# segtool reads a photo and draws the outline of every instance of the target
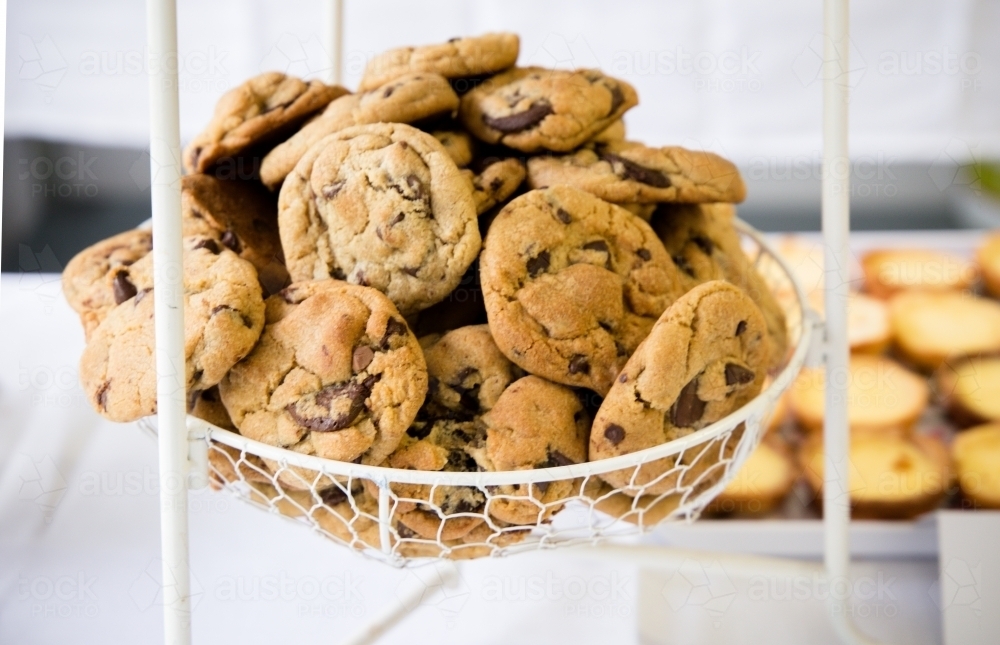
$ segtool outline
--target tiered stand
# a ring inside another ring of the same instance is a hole
[[[186,423],[180,186],[181,166],[177,66],[151,66],[150,83],[151,136],[150,145],[154,262],[158,420],[165,644],[172,645],[191,644],[190,578],[188,552],[188,488],[203,487],[207,481],[208,427]],[[849,355],[846,333],[848,284],[849,190],[848,124],[848,0],[824,0],[823,141],[822,218],[827,272],[825,302],[826,320],[810,347],[831,373],[845,373]],[[778,571],[823,575],[830,584],[847,579],[850,558],[849,541],[850,503],[847,486],[849,431],[847,423],[846,384],[842,379],[826,378],[824,502],[825,559],[822,566],[796,560],[715,554],[711,557],[726,561],[727,572],[753,574]],[[149,56],[162,60],[177,60],[176,0],[147,0],[147,29]],[[660,547],[603,544],[595,547],[601,554],[654,566],[681,562],[694,554]],[[331,60],[330,82],[340,82],[342,43],[342,0],[329,0],[325,17]],[[853,625],[847,612],[837,611],[831,596],[829,618],[843,643],[871,643]],[[406,613],[401,610],[387,613],[359,632],[351,642],[369,642]],[[383,546],[387,543],[386,499],[388,487],[383,481],[380,513]],[[800,345],[809,343],[811,319],[803,319]],[[514,473],[496,473],[501,479]],[[750,419],[760,423],[759,414]],[[527,478],[541,481],[541,475]]]

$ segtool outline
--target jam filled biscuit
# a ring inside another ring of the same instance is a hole
[[[252,265],[212,238],[193,236],[184,239],[183,287],[184,294],[186,390],[190,393],[207,389],[219,383],[230,369],[247,354],[258,340],[264,323],[264,306],[256,273]],[[93,333],[82,355],[80,366],[81,383],[94,409],[112,421],[127,422],[156,413],[157,387],[153,309],[153,256],[149,254],[115,274],[113,283],[117,302]]]
[[[368,91],[409,73],[418,72],[432,72],[453,80],[458,90],[473,85],[476,77],[499,72],[513,66],[517,59],[519,51],[519,36],[508,32],[498,32],[472,37],[454,38],[445,43],[414,47],[405,47],[389,50],[372,58],[366,65],[359,87],[360,91]]]
[[[925,292],[909,291],[897,294],[890,301],[890,319],[896,348],[906,358],[922,368],[935,369],[951,357],[1000,352],[1000,303],[959,292]]]
[[[864,355],[852,355],[847,376],[848,421],[852,430],[861,432],[904,433],[910,429],[927,407],[929,396],[929,389],[925,379],[887,358]],[[820,431],[824,422],[825,376],[823,368],[804,369],[790,388],[789,401],[791,410],[797,421],[807,430]]]
[[[216,106],[214,114],[207,127],[188,144],[183,153],[184,168],[188,173],[205,172],[226,158],[238,157],[248,152],[263,153],[290,135],[307,119],[321,110],[334,99],[349,92],[340,86],[330,86],[318,81],[306,81],[277,72],[268,72],[252,78],[223,95]],[[257,168],[252,167],[243,171],[255,175]]]
[[[561,152],[570,151],[605,129],[638,102],[637,94],[629,84],[605,75],[598,70],[581,69],[573,71],[553,70],[532,67],[513,69],[491,78],[462,97],[460,117],[467,129],[479,139],[492,144],[499,143],[526,153],[547,150]]]
[[[368,92],[343,96],[331,102],[322,113],[272,150],[262,161],[260,173],[261,181],[272,190],[276,189],[310,148],[326,136],[352,126],[379,123],[412,123],[452,113],[458,106],[459,99],[443,77],[435,74],[417,73],[401,77]]]
[[[62,289],[67,302],[79,315],[87,337],[91,335],[112,308],[135,295],[134,290],[117,277],[119,273],[128,274],[128,267],[150,253],[152,249],[152,231],[136,229],[124,232],[97,243],[79,252],[66,266],[62,275]]]
[[[957,473],[957,477],[963,496],[977,507],[1000,509],[1000,424],[992,423],[971,428],[958,434],[952,445],[952,452]]]
[[[1000,355],[968,357],[947,361],[938,368],[935,377],[935,382],[938,395],[953,420],[962,427],[996,421],[1000,421]]]
[[[949,254],[937,251],[917,249],[886,249],[868,252],[862,257],[861,264],[864,275],[865,290],[876,297],[887,298],[898,292],[910,290],[931,291],[960,291],[970,289],[978,278],[975,264]]]
[[[748,402],[761,391],[767,371],[769,344],[766,339],[766,324],[758,308],[743,291],[725,281],[711,281],[694,288],[668,308],[627,363],[600,407],[591,430],[589,455],[591,460],[608,458],[656,446],[690,434],[728,415]],[[677,466],[675,457],[644,464],[637,473],[634,469],[615,471],[600,477],[626,494],[654,495],[671,491],[678,485],[679,474],[667,474]]]
[[[952,466],[948,450],[941,440],[931,436],[917,435],[908,438],[890,434],[867,434],[853,435],[850,440],[849,457],[850,468],[848,486],[853,517],[860,519],[909,519],[936,508],[946,495],[952,481]],[[823,485],[824,471],[823,437],[818,433],[808,438],[799,455],[806,481],[820,500]]]
[[[310,150],[284,182],[279,198],[279,227],[288,270],[294,282],[332,277],[377,289],[388,295],[403,315],[410,315],[441,300],[456,287],[482,247],[471,186],[435,138],[408,125],[383,123],[353,127],[328,136]]]
[[[639,143],[622,141],[587,146],[570,155],[533,157],[528,163],[528,181],[533,189],[558,184],[572,185],[613,203],[644,203],[667,202],[696,203],[716,202],[735,203],[745,200],[746,189],[739,172],[734,164],[712,153],[675,147],[652,148]]]
[[[266,325],[257,346],[226,377],[219,387],[225,405],[241,434],[264,443],[330,459],[378,465],[396,448],[423,401],[427,387],[427,373],[419,344],[392,303],[377,290],[332,280],[322,280],[293,285],[267,299]],[[294,473],[284,480],[292,487],[307,487],[309,480],[296,482]]]
[[[489,229],[480,262],[482,288],[491,331],[504,355],[529,372],[566,385],[587,387],[606,394],[622,366],[665,309],[682,293],[682,278],[649,225],[624,210],[571,187],[559,186],[522,195],[503,208]]]
[[[277,222],[277,199],[257,182],[218,179],[210,175],[192,174],[181,178],[182,222],[184,235],[208,235],[216,238],[224,245],[255,267],[266,296],[276,292],[288,285],[289,277],[284,262]]]

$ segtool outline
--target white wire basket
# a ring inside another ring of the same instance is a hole
[[[411,566],[441,558],[460,559],[501,556],[532,550],[580,544],[642,533],[663,521],[695,521],[738,471],[763,434],[769,415],[806,360],[814,329],[815,315],[807,311],[803,292],[784,263],[751,226],[737,220],[747,254],[785,309],[790,350],[768,387],[746,405],[721,420],[662,445],[610,459],[527,470],[499,472],[451,472],[404,470],[334,461],[261,443],[188,415],[187,423],[194,436],[205,436],[210,484],[258,507],[300,522],[330,539],[393,566]],[[614,471],[630,472],[630,486],[615,489],[600,477]],[[155,417],[140,422],[155,432]]]

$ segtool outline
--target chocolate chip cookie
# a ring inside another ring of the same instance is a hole
[[[686,289],[710,280],[724,279],[744,290],[761,310],[768,327],[768,339],[772,345],[770,352],[773,367],[779,365],[786,353],[788,342],[785,315],[775,296],[742,250],[738,233],[734,227],[735,209],[731,204],[660,204],[650,222],[675,264],[683,273],[687,283]]]
[[[583,463],[587,457],[587,439],[590,427],[590,419],[575,392],[568,388],[531,375],[518,380],[505,389],[493,407],[483,418],[487,431],[483,447],[471,450],[485,471],[525,470]],[[572,479],[526,485],[518,484],[499,486],[491,490],[491,496],[486,510],[495,519],[514,525],[532,525],[549,519],[562,508],[561,501],[574,494],[580,482]]]
[[[567,152],[582,144],[620,118],[624,112],[638,103],[637,93],[629,84],[605,75],[598,70],[583,69],[570,71],[531,67],[513,69],[491,78],[462,97],[460,117],[467,129],[480,139],[489,143],[498,143],[525,152],[544,150]]]
[[[419,344],[392,303],[379,291],[331,279],[293,284],[266,301],[266,327],[255,349],[227,375],[219,387],[224,403],[241,434],[264,443],[330,459],[380,465],[395,448],[415,416],[426,393],[427,373]]]
[[[683,279],[649,225],[620,208],[567,185],[548,189],[531,191],[507,204],[491,225],[480,260],[482,286],[491,331],[500,349],[523,369],[556,382],[606,393],[623,365],[665,309],[683,292]]]
[[[590,435],[590,460],[598,460],[642,450],[685,436],[722,418],[744,405],[760,392],[767,372],[769,346],[766,340],[766,324],[758,308],[742,290],[725,281],[711,281],[695,287],[667,309],[621,372],[597,413]],[[641,465],[638,472],[631,468],[601,475],[605,481],[629,495],[666,493],[674,489],[683,475],[671,471],[678,465],[676,456]]]
[[[207,127],[192,140],[184,150],[183,159],[184,168],[188,173],[205,172],[225,158],[236,157],[250,151],[264,153],[296,129],[307,119],[338,97],[349,92],[340,86],[329,86],[319,81],[307,81],[277,72],[268,72],[252,78],[223,95],[217,104],[212,118]]]
[[[85,333],[88,339],[112,308],[135,295],[134,286],[130,287],[117,278],[119,272],[127,273],[128,267],[152,251],[152,231],[136,229],[124,232],[97,243],[79,252],[66,266],[62,275],[62,289],[68,303],[80,316]]]
[[[294,282],[332,277],[375,288],[387,294],[405,316],[438,302],[454,289],[480,250],[481,242],[471,188],[440,143],[430,135],[405,124],[382,124],[356,126],[330,135],[311,149],[284,182],[279,198],[279,227],[288,269]]]
[[[599,144],[605,144],[615,142],[621,142],[626,140],[626,129],[623,119],[618,119],[603,130],[599,132],[590,139],[588,143]]]
[[[483,214],[510,197],[522,183],[525,177],[525,166],[520,160],[513,158],[506,158],[497,160],[483,168],[477,175],[470,170],[463,170],[463,176],[471,183],[477,214]]]
[[[403,76],[368,92],[343,96],[331,102],[324,111],[264,157],[260,171],[261,181],[272,190],[276,189],[310,148],[325,136],[352,126],[377,123],[411,123],[455,112],[460,100],[443,77],[429,73],[415,73]]]
[[[474,146],[472,138],[469,134],[461,130],[433,130],[429,133],[442,144],[448,154],[459,168],[463,168],[467,166],[472,162],[474,153]]]
[[[184,295],[186,388],[188,392],[207,389],[219,383],[230,369],[251,350],[259,337],[264,323],[264,306],[254,267],[211,237],[192,236],[184,239]],[[118,301],[93,333],[82,355],[80,366],[81,383],[94,409],[112,421],[127,422],[156,413],[156,383],[153,307],[153,258],[151,253],[115,274],[113,286]]]
[[[277,200],[257,182],[233,180],[221,180],[207,174],[193,174],[182,177],[182,222],[184,235],[207,235],[215,237],[224,245],[255,266],[266,297],[288,285],[289,279],[284,263],[277,223]]]
[[[559,184],[572,185],[613,203],[683,202],[688,203],[720,202],[735,203],[745,199],[746,189],[738,170],[732,163],[712,153],[675,147],[654,148],[633,142],[611,142],[588,146],[566,156],[538,156],[528,161],[528,182],[533,189]]]
[[[515,65],[519,51],[519,37],[514,33],[500,32],[473,37],[453,38],[446,43],[414,47],[404,47],[390,50],[374,57],[366,65],[359,87],[363,91],[373,89],[408,73],[419,72],[432,72],[450,79],[459,79],[496,73]]]

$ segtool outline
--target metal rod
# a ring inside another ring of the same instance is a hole
[[[180,147],[177,63],[176,11],[175,0],[148,0],[147,5],[147,42],[149,58],[151,199],[153,231],[154,294],[160,493],[161,510],[162,592],[164,611],[164,642],[168,645],[188,645],[191,640],[187,481],[188,435],[186,426],[183,286],[180,185]]]
[[[824,0],[823,140],[822,221],[825,251],[826,372],[825,383],[823,520],[824,524],[824,564],[829,582],[848,579],[850,559],[849,531],[850,517],[849,455],[850,431],[848,420],[849,348],[847,337],[847,312],[849,288],[850,174],[848,119],[850,73],[849,56],[849,0]],[[829,612],[833,627],[842,642],[850,644],[871,642],[856,630],[847,613],[830,603]]]
[[[326,31],[326,44],[328,51],[330,66],[328,74],[328,83],[335,85],[342,85],[343,51],[343,0],[328,0],[324,7],[324,24]]]

